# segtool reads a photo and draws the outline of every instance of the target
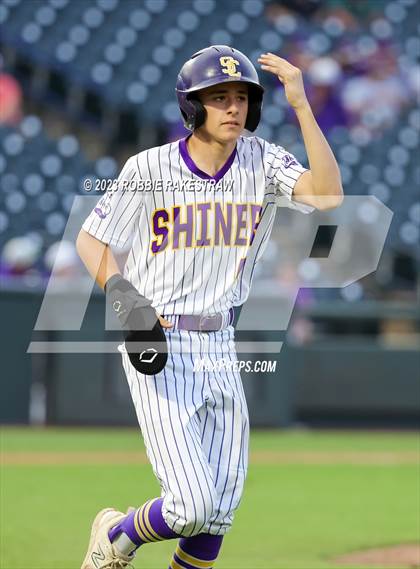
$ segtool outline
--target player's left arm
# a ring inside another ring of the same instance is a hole
[[[332,151],[326,139],[318,125],[306,96],[301,70],[282,58],[271,53],[261,54],[259,61],[262,69],[275,74],[284,86],[286,98],[295,111],[300,125],[307,154],[310,168],[307,172],[303,173],[297,181],[293,193],[293,199],[297,201],[314,207],[318,209],[329,209],[339,206],[343,199],[343,191],[339,167]]]

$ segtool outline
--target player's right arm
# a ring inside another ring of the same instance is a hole
[[[82,229],[81,229],[76,241],[76,249],[81,259],[89,273],[101,288],[104,289],[107,282],[115,275],[121,275],[119,267],[109,245],[100,241]],[[160,324],[165,328],[170,328],[174,325],[159,315]]]
[[[136,164],[136,157],[131,157],[125,164],[113,188],[108,191],[98,202],[96,206],[85,221],[76,241],[76,249],[82,261],[90,274],[100,287],[105,290],[108,297],[112,288],[130,290],[140,296],[137,290],[121,276],[120,270],[112,251],[111,246],[124,247],[132,235],[142,206],[142,195],[132,183],[139,179],[138,168]],[[169,328],[173,325],[159,315],[160,324],[165,328]],[[104,286],[112,279],[112,286],[108,287]]]
[[[103,290],[108,279],[116,274],[121,274],[118,265],[110,247],[124,247],[132,236],[142,207],[142,193],[137,190],[136,183],[139,179],[139,171],[136,159],[138,157],[134,156],[127,160],[115,182],[99,200],[83,224],[76,242],[77,251],[91,276]]]
[[[84,264],[89,273],[101,288],[104,289],[105,284],[114,274],[120,274],[119,268],[111,249],[109,245],[99,240],[88,233],[83,229],[81,229],[76,241],[76,248],[80,258]]]

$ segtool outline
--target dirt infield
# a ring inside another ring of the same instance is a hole
[[[327,465],[331,464],[358,465],[380,465],[387,466],[407,464],[419,464],[419,455],[416,451],[386,452],[356,452],[352,451],[346,452],[306,451],[254,451],[250,453],[250,464],[264,464],[268,465],[283,464],[312,464]],[[28,452],[12,451],[0,453],[0,465],[61,465],[88,464],[92,465],[115,464],[149,464],[146,452],[110,451],[79,451],[75,452],[43,451],[39,452],[33,451]]]
[[[420,568],[420,544],[402,544],[384,548],[377,548],[364,551],[350,553],[333,560],[336,563],[358,565],[365,567],[370,565],[384,567],[395,567]]]

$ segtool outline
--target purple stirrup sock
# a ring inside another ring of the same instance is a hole
[[[215,562],[217,558],[222,544],[223,536],[219,536],[207,534],[199,534],[195,536],[180,539],[169,568],[178,567],[189,569],[201,569],[204,561],[206,567],[210,568]]]
[[[163,498],[157,498],[152,501],[150,508],[148,512],[148,519],[151,526],[154,532],[163,540],[178,538],[180,535],[176,533],[168,526],[163,517],[162,512]]]
[[[122,532],[126,534],[133,543],[138,546],[142,545],[144,543],[139,537],[135,529],[134,522],[134,518],[137,513],[137,509],[136,511],[130,513],[120,522],[115,526],[109,530],[108,534],[111,544]]]
[[[162,508],[163,498],[156,498],[147,502],[135,511],[129,514],[120,522],[110,530],[108,534],[111,542],[112,542],[122,533],[126,534],[131,541],[138,547],[145,543],[167,540],[175,538],[179,536],[169,528],[162,516]]]

